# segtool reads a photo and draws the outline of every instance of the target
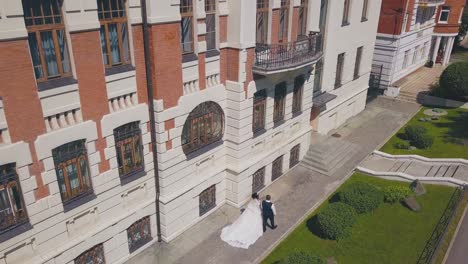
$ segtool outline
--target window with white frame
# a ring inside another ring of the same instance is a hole
[[[413,54],[413,59],[412,64],[415,64],[417,61],[418,60],[419,46],[416,46],[416,47]]]
[[[351,0],[344,0],[344,7],[343,11],[342,24],[343,26],[348,25],[350,21],[349,20],[350,8]]]
[[[216,49],[216,0],[205,0],[206,23],[206,39],[207,51],[214,50]]]
[[[367,21],[368,19],[368,11],[369,1],[367,0],[363,0],[363,4],[362,15],[361,21]]]
[[[193,13],[193,5],[192,0],[181,0],[180,3],[181,25],[181,45],[182,53],[185,54],[194,53],[194,39],[193,34],[194,36]]]
[[[447,23],[449,18],[450,12],[450,7],[448,6],[442,6],[439,19],[439,23]]]

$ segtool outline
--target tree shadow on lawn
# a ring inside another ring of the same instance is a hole
[[[308,220],[307,219],[306,225],[308,230],[313,234],[317,236],[322,239],[326,239],[321,231],[319,227],[317,214],[315,215]]]
[[[461,141],[464,141],[468,139],[468,112],[456,111],[461,115],[457,116],[453,116],[445,117],[445,122],[432,122],[433,126],[440,129],[447,129],[448,131],[442,135],[443,141],[446,143],[453,143],[455,144]]]

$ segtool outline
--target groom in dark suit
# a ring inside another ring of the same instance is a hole
[[[261,204],[263,220],[263,231],[266,232],[267,220],[270,220],[271,228],[274,229],[277,227],[274,223],[274,217],[276,214],[276,210],[274,205],[271,201],[271,196],[269,195],[267,195],[265,200],[263,200]]]

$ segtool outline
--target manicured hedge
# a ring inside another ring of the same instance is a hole
[[[281,261],[280,264],[326,264],[326,260],[318,256],[314,255],[304,252],[296,252],[291,254]]]
[[[460,62],[454,63],[448,66],[444,71],[440,77],[438,90],[437,93],[447,98],[462,101],[468,101],[468,62]]]
[[[350,206],[340,202],[335,203],[331,203],[325,208],[317,214],[317,223],[320,231],[324,238],[335,240],[341,239],[346,237],[350,235],[352,227],[356,221],[357,214],[354,209]]]
[[[387,203],[394,203],[399,202],[401,201],[412,193],[411,189],[407,186],[388,186],[384,188],[383,187],[384,201]]]
[[[383,194],[378,188],[371,184],[363,182],[355,182],[345,187],[342,191],[338,193],[339,200],[349,205],[355,209],[358,214],[370,212],[374,210],[382,203],[383,199]]]
[[[405,128],[405,138],[410,141],[412,145],[420,149],[425,149],[431,147],[433,143],[433,139],[431,136],[427,134],[427,129],[421,126],[417,125],[410,125],[406,127]]]

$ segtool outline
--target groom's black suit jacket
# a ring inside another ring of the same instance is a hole
[[[263,202],[262,200],[262,212],[264,217],[273,216],[274,214],[272,208],[273,203],[269,202],[268,202],[264,200]]]

